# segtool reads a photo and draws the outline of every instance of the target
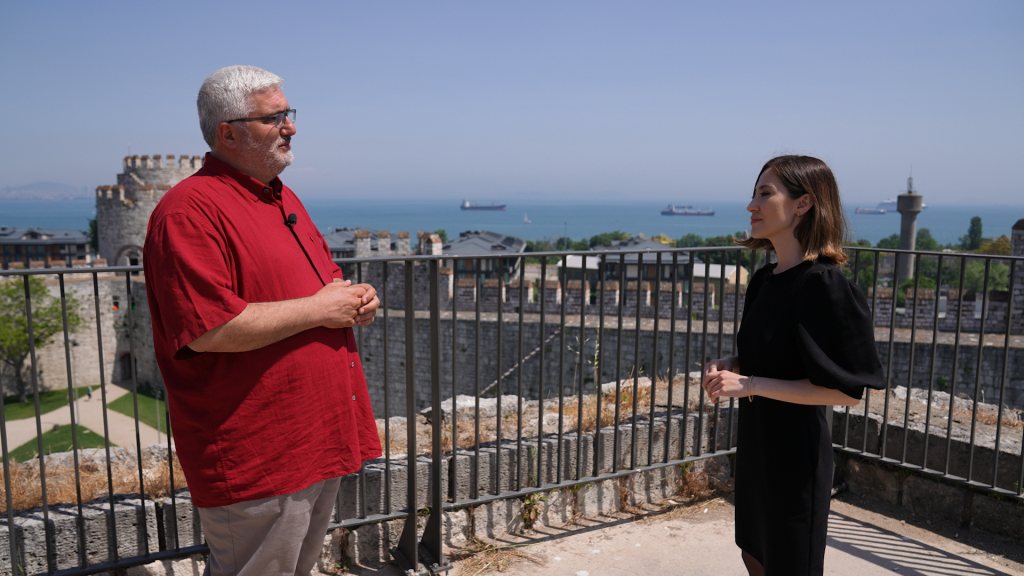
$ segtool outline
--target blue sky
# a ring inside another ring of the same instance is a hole
[[[244,63],[263,67],[285,77],[284,92],[298,112],[295,164],[281,176],[303,197],[541,199],[702,198],[722,202],[745,198],[763,161],[781,152],[821,156],[834,168],[848,202],[868,203],[899,193],[911,168],[927,203],[1024,204],[1019,168],[1024,150],[1024,2],[590,2],[481,2],[199,3],[5,2],[0,9],[0,96],[9,129],[0,144],[0,188],[44,180],[89,187],[113,183],[129,144],[134,154],[202,154],[206,149],[196,121],[195,94],[204,77],[221,66]]]

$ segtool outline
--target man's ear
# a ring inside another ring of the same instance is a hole
[[[240,144],[238,132],[232,124],[225,122],[221,122],[217,128],[217,141],[220,147],[231,150],[237,149]]]

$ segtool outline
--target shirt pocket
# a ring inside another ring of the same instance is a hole
[[[322,280],[326,283],[333,281],[330,273],[334,265],[328,254],[324,249],[322,237],[312,232],[308,232],[309,242],[307,246],[307,251]]]

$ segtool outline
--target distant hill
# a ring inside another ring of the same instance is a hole
[[[92,197],[87,188],[71,186],[59,183],[49,182],[37,182],[16,187],[8,186],[0,190],[0,200],[49,200],[72,199],[83,199]]]

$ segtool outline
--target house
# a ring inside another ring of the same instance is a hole
[[[609,245],[591,247],[594,256],[587,256],[586,261],[587,276],[594,281],[599,280],[599,267],[601,255],[605,256],[605,279],[610,280],[636,280],[641,272],[643,281],[652,281],[657,280],[671,282],[673,275],[672,254],[663,254],[659,271],[656,251],[662,251],[672,247],[655,240],[644,238],[633,238],[623,241],[614,241]],[[571,255],[565,258],[565,279],[580,279],[583,256]],[[688,278],[690,262],[690,253],[679,253],[675,273],[676,277],[681,280]],[[693,257],[694,264],[704,265],[699,257]],[[620,273],[620,264],[625,264],[625,274]],[[641,254],[635,251],[650,251],[644,254],[641,263]],[[556,266],[561,267],[561,261]],[[627,251],[634,252],[622,254]],[[642,265],[642,270],[637,269]]]
[[[518,238],[484,230],[466,231],[443,245],[441,251],[444,256],[473,257],[476,258],[456,259],[451,258],[442,260],[442,266],[453,269],[456,277],[473,277],[476,273],[477,258],[479,258],[480,276],[484,278],[500,277],[506,280],[518,276],[521,258],[517,257],[525,252],[526,242]],[[500,271],[498,258],[502,256],[514,256],[502,260]]]
[[[44,228],[0,226],[0,251],[4,268],[11,268],[11,263],[18,263],[27,268],[34,262],[50,263],[52,261],[61,261],[62,265],[70,267],[74,260],[86,260],[90,258],[89,249],[89,238],[86,232],[74,230],[48,229]]]

